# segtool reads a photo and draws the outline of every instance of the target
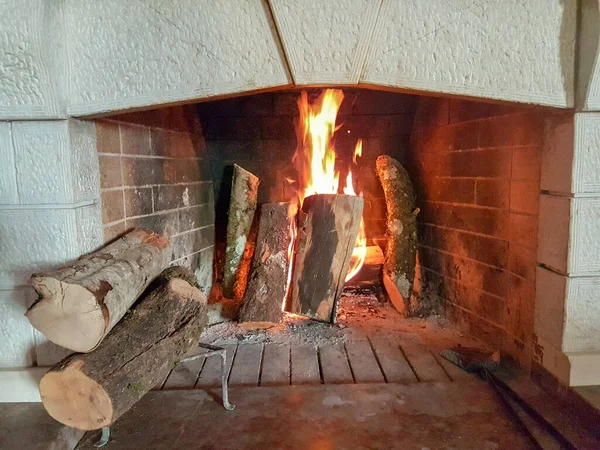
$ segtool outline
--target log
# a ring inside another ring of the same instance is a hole
[[[170,257],[168,239],[150,231],[142,229],[135,229],[106,247],[50,272],[32,275],[31,283],[40,298],[25,312],[31,324],[52,342],[77,352],[88,352],[96,348],[156,276],[167,266]]]
[[[298,215],[298,227],[294,250],[295,255],[293,262],[289,311],[323,321],[335,322],[338,302],[350,264],[352,253],[359,230],[364,204],[362,197],[334,194],[318,194],[306,198]]]
[[[347,282],[345,284],[345,288],[366,288],[374,286],[383,286],[382,276],[383,266],[385,258],[383,252],[380,247],[375,245],[376,246],[367,246],[365,259],[359,272]]]
[[[244,299],[244,304],[240,312],[239,321],[244,322],[246,327],[255,328],[265,328],[279,323],[283,314],[282,309],[286,298],[289,266],[288,253],[291,237],[290,232],[289,203],[271,203],[262,205],[260,209],[258,228],[257,241],[249,280]]]
[[[193,347],[198,344],[200,335],[206,321],[206,297],[201,291],[180,278],[172,278],[165,282],[167,277],[163,277],[163,282],[144,296],[117,325],[96,350],[92,353],[71,355],[50,369],[43,377],[40,383],[40,393],[43,405],[52,417],[65,425],[84,430],[92,430],[111,425],[146,393],[163,380],[178,361]]]
[[[386,232],[387,242],[383,275],[384,286],[392,304],[400,313],[410,316],[419,308],[411,303],[411,299],[415,275],[417,242],[417,224],[415,202],[412,184],[407,172],[401,164],[393,158],[384,155],[377,158],[376,163],[377,174],[383,188],[387,210],[387,217]]]
[[[255,214],[257,203],[258,186],[260,182],[259,178],[234,163],[231,193],[228,218],[223,280],[223,295],[228,298],[242,299],[244,293],[253,250],[253,244],[249,238]]]

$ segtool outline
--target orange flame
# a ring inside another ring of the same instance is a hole
[[[302,92],[298,103],[300,114],[299,123],[297,127],[297,137],[298,145],[293,162],[299,177],[298,200],[290,208],[290,232],[292,239],[288,252],[290,263],[290,274],[293,261],[293,244],[296,232],[295,215],[292,211],[301,208],[304,199],[308,196],[316,194],[337,194],[340,187],[340,173],[335,168],[336,154],[332,139],[336,130],[336,117],[344,96],[341,90],[328,89],[311,105],[308,101],[308,96],[306,92]],[[361,219],[360,229],[353,252],[349,271],[344,281],[348,281],[357,274],[364,262],[366,255],[366,238],[364,226],[364,220]],[[353,184],[352,171],[349,170],[343,191],[347,195],[357,195]],[[356,163],[356,158],[362,154],[362,139],[357,142],[352,162]]]

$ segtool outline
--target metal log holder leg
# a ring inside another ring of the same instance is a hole
[[[212,346],[214,345],[200,343],[199,348],[207,350],[201,353],[192,354],[184,358],[179,362],[186,362],[201,359],[205,359],[214,355],[219,355],[221,362],[221,386],[222,390],[223,406],[226,410],[231,411],[235,410],[235,405],[233,405],[229,402],[228,393],[228,374],[226,370],[227,364],[227,359],[226,350],[224,347]],[[108,444],[110,437],[110,426],[101,428],[101,435],[97,442],[93,443],[94,447],[99,448],[103,447]]]

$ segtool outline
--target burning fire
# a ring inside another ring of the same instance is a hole
[[[343,100],[343,94],[341,90],[328,89],[311,105],[308,101],[307,92],[302,92],[298,104],[300,112],[300,119],[297,129],[297,137],[298,145],[293,161],[295,167],[298,174],[298,198],[290,204],[291,242],[288,252],[291,267],[293,263],[293,245],[296,232],[296,215],[304,200],[308,196],[316,194],[337,194],[340,188],[340,173],[335,168],[336,154],[332,138],[337,130],[336,119],[339,108]],[[366,238],[363,219],[361,219],[360,229],[353,252],[350,268],[346,276],[345,281],[349,280],[357,274],[362,266],[366,255]],[[345,180],[344,195],[358,195],[354,187],[351,167]],[[358,140],[353,157],[353,163],[356,164],[356,158],[362,155],[362,141]]]

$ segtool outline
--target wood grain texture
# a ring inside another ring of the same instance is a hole
[[[282,310],[286,296],[289,265],[288,256],[288,251],[291,239],[290,230],[289,203],[269,203],[260,206],[258,231],[253,260],[248,283],[244,298],[244,304],[240,312],[239,321],[254,323],[258,326],[269,326],[280,322],[283,314]]]
[[[264,346],[263,360],[260,381],[260,385],[263,386],[290,385],[290,345],[280,345],[269,343]]]
[[[291,349],[291,377],[292,385],[313,384],[320,384],[321,382],[319,364],[317,350],[314,346],[310,345],[304,346],[293,346]]]
[[[336,344],[325,346],[319,348],[319,355],[320,365],[322,372],[323,380],[325,384],[350,384],[354,382],[353,376],[343,344]]]
[[[197,381],[195,388],[209,388],[221,386],[221,357],[218,355],[213,355],[206,359]],[[232,344],[225,346],[226,350],[226,362],[225,373],[228,378],[230,374],[232,365],[238,345]]]
[[[409,383],[418,381],[415,375],[398,344],[387,340],[371,340],[373,348],[378,361],[382,368],[388,383]]]
[[[140,300],[93,353],[71,355],[53,367],[45,374],[40,383],[40,393],[44,407],[53,418],[66,425],[85,430],[98,429],[113,423],[148,391],[161,382],[178,361],[194,346],[199,342],[199,337],[206,322],[206,298],[202,292],[182,279],[174,278],[152,290]]]
[[[411,341],[403,340],[400,345],[419,381],[450,381],[450,379],[446,373],[436,360],[433,355],[425,345]]]
[[[386,381],[379,367],[377,360],[374,355],[369,342],[365,340],[361,340],[359,341],[351,341],[346,343],[345,346],[348,358],[354,377],[354,381],[357,383],[382,383]]]
[[[263,344],[240,344],[238,346],[229,377],[229,384],[232,386],[258,386],[261,364],[261,360],[263,348]]]
[[[253,244],[249,238],[250,233],[254,219],[257,204],[258,188],[260,182],[259,178],[234,163],[232,185],[228,219],[224,267],[223,280],[223,295],[228,298],[241,299],[244,295],[253,249]]]
[[[50,272],[32,275],[31,283],[39,297],[25,314],[33,326],[51,341],[63,347],[79,352],[88,352],[96,348],[143,292],[151,281],[169,264],[169,242],[167,238],[144,229],[134,229],[126,235],[100,250]]]
[[[384,192],[387,212],[386,231],[387,244],[383,274],[384,285],[389,297],[393,304],[400,313],[408,315],[418,315],[421,311],[421,306],[411,302],[416,266],[417,236],[417,219],[415,214],[415,198],[411,181],[406,170],[398,161],[391,157],[383,155],[378,157],[376,161],[376,171]]]
[[[298,216],[298,229],[294,249],[295,253],[292,278],[289,311],[323,321],[335,322],[338,299],[343,289],[345,278],[348,271],[354,246],[361,222],[364,202],[361,197],[333,194],[320,194],[307,197]]]

